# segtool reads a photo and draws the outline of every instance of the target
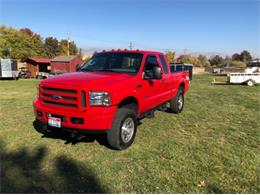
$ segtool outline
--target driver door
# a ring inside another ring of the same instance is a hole
[[[140,111],[143,112],[147,111],[157,106],[161,103],[162,87],[162,79],[158,80],[159,79],[153,79],[153,68],[154,66],[158,66],[161,67],[161,66],[158,62],[158,57],[155,55],[147,55],[145,63],[144,68],[142,71],[143,77],[140,85],[142,86],[142,87],[138,89],[138,91],[140,95],[143,102],[142,101],[143,109]],[[144,79],[144,76],[145,74],[150,75],[151,79],[150,80],[146,79]]]

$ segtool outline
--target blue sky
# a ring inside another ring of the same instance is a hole
[[[40,34],[44,37],[50,36],[54,36],[60,39],[65,38],[68,32],[71,37],[78,45],[86,51],[96,49],[123,48],[127,48],[130,41],[133,42],[134,48],[154,50],[173,50],[182,53],[185,48],[187,53],[199,53],[210,54],[216,52],[223,54],[231,54],[235,52],[239,52],[245,49],[250,51],[256,56],[260,57],[260,0],[185,0],[181,1],[171,0],[132,0],[134,1],[126,0],[62,0],[0,0],[0,23],[9,26],[17,28],[27,27]]]

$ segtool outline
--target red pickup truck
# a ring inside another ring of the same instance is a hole
[[[33,102],[36,117],[36,121],[40,122],[46,129],[50,126],[80,133],[101,132],[106,133],[108,142],[111,147],[120,150],[126,149],[133,143],[136,133],[138,121],[145,117],[149,117],[153,116],[154,111],[158,109],[167,109],[174,113],[180,113],[184,105],[184,94],[189,88],[189,79],[188,72],[181,72],[173,73],[163,53],[150,51],[128,50],[114,50],[110,51],[104,51],[96,54],[86,63],[82,66],[77,68],[77,72],[71,73],[67,73],[43,80],[39,83],[39,95]]]

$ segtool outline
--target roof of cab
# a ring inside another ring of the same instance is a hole
[[[124,52],[135,53],[150,54],[163,54],[163,52],[154,51],[142,50],[136,49],[136,50],[120,49],[114,49],[110,50],[104,50],[100,52],[97,53],[103,53],[118,52]]]

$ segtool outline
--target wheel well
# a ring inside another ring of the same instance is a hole
[[[185,89],[185,84],[183,82],[181,83],[179,88]]]
[[[121,108],[123,107],[128,108],[134,110],[137,114],[138,112],[138,102],[136,98],[134,97],[128,97],[121,101],[118,107]]]

